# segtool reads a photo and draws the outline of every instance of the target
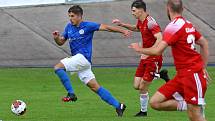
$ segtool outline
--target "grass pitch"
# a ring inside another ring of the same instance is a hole
[[[139,111],[139,96],[137,91],[133,89],[133,77],[135,72],[135,68],[94,68],[94,72],[98,81],[101,85],[107,89],[119,100],[127,105],[127,109],[124,114],[123,118],[116,117],[115,109],[107,104],[100,100],[100,98],[81,82],[76,75],[71,77],[72,81],[73,87],[78,98],[76,102],[63,103],[60,99],[67,94],[57,77],[54,73],[53,69],[47,68],[18,68],[8,69],[4,68],[0,70],[0,120],[5,121],[143,121],[186,121],[188,120],[186,112],[161,112],[153,110],[149,106],[148,113],[148,117],[144,118],[139,118],[132,116]],[[215,95],[214,91],[215,85],[212,83],[208,88],[206,96],[206,116],[209,121],[215,121],[214,111],[215,105]],[[12,102],[17,99],[23,100],[27,105],[27,111],[25,115],[21,116],[17,116],[11,113],[10,107]],[[150,95],[151,95],[165,82],[162,80],[155,80],[150,88]],[[215,68],[213,67],[207,68],[214,79],[215,78],[214,71],[215,73]],[[168,68],[171,78],[175,73],[174,68]]]

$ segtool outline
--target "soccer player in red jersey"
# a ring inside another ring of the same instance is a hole
[[[140,53],[148,55],[161,55],[164,50],[169,46],[171,46],[173,58],[177,73],[175,77],[159,88],[159,89],[152,97],[150,101],[151,107],[157,110],[163,110],[168,111],[177,110],[181,111],[183,110],[187,110],[190,121],[206,121],[204,114],[204,108],[205,102],[204,98],[207,87],[207,82],[208,78],[206,70],[208,59],[209,54],[208,47],[208,42],[196,29],[192,24],[192,23],[187,20],[182,16],[183,8],[182,0],[168,0],[167,5],[167,14],[171,22],[167,26],[163,33],[163,40],[156,46],[149,48],[143,48],[138,45],[138,43],[132,43],[129,47]],[[176,92],[182,95],[185,101],[178,101],[174,100],[172,96]],[[196,44],[200,46],[200,53],[198,53],[195,47]]]
[[[143,48],[147,48],[151,47],[155,45],[160,41],[162,40],[162,36],[160,27],[153,17],[151,17],[146,11],[146,5],[144,1],[140,0],[137,0],[132,3],[131,8],[132,14],[137,20],[137,25],[132,25],[121,22],[119,19],[114,19],[112,23],[114,23],[120,26],[136,32],[141,32],[142,36],[142,46]],[[154,56],[147,56],[142,54],[140,62],[138,68],[137,68],[134,80],[134,89],[139,90],[140,96],[140,103],[141,107],[140,112],[139,112],[134,116],[147,116],[147,108],[149,97],[148,90],[149,86],[154,78],[156,72],[156,76],[158,74],[160,69],[162,65],[162,55]],[[167,70],[163,71],[162,70],[162,74],[159,76],[167,81],[169,80],[167,73]]]

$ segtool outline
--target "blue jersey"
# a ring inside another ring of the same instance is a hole
[[[66,26],[62,36],[67,40],[69,40],[69,43],[71,51],[72,56],[77,54],[79,53],[85,56],[87,60],[91,63],[92,53],[92,41],[94,32],[99,30],[100,26],[100,24],[92,22],[88,22],[84,21],[82,22],[81,22],[79,26],[76,26],[71,23],[68,23],[67,26]]]

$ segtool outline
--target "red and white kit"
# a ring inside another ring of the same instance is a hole
[[[207,87],[206,80],[206,78],[203,72],[203,67],[204,63],[202,59],[200,54],[196,51],[195,44],[195,42],[199,40],[201,36],[201,35],[195,28],[192,24],[192,23],[186,20],[182,17],[176,17],[172,22],[168,24],[163,34],[163,41],[164,41],[170,46],[171,46],[173,58],[174,58],[174,65],[175,63],[177,73],[173,80],[171,80],[160,88],[159,91],[160,92],[165,95],[165,97],[169,99],[172,98],[173,93],[178,92],[182,95],[187,103],[198,105],[204,105],[205,103],[204,98]]]
[[[144,48],[148,48],[153,46],[156,41],[156,38],[154,36],[155,33],[161,32],[160,26],[157,23],[152,17],[148,15],[144,21],[143,22],[139,20],[138,19],[136,27],[140,30],[142,37],[142,47]],[[162,55],[160,56],[150,56],[146,58],[142,59],[144,58],[141,59],[135,75],[137,77],[142,77],[144,81],[146,81],[151,82],[154,78],[154,73],[158,73],[162,65]]]

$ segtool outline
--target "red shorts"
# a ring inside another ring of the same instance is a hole
[[[154,73],[158,73],[162,65],[162,59],[159,60],[161,61],[146,61],[142,59],[141,60],[137,68],[136,72],[135,77],[142,77],[144,81],[151,82],[154,78]]]
[[[185,74],[183,71],[183,74],[179,73],[177,73],[177,74],[173,80],[171,80],[159,88],[161,89],[157,90],[164,95],[167,99],[171,99],[173,94],[176,92],[178,92],[184,98],[187,103],[197,105],[205,105],[204,97],[207,89],[206,79],[204,74],[202,70],[195,72],[188,70],[187,69]]]

